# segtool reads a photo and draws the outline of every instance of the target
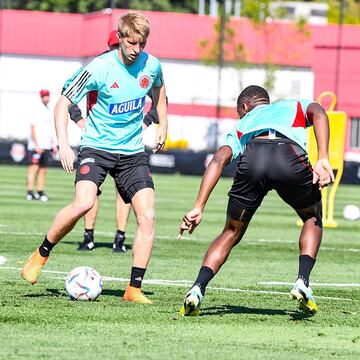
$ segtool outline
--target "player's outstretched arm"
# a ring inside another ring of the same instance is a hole
[[[68,119],[68,109],[71,102],[65,96],[61,95],[54,109],[55,125],[58,140],[59,148],[59,156],[63,167],[66,172],[72,172],[75,155],[69,144],[68,139],[67,131]]]
[[[307,116],[309,120],[313,123],[315,135],[317,143],[318,153],[318,160],[314,167],[313,176],[313,183],[319,183],[319,190],[326,186],[332,181],[334,181],[334,174],[330,165],[329,160],[329,155],[328,151],[329,147],[329,140],[330,134],[328,117],[324,108],[319,104],[314,102],[309,105],[307,109]]]
[[[151,91],[152,91],[152,97],[155,105],[159,120],[159,127],[157,128],[156,141],[156,146],[153,150],[154,153],[164,148],[167,135],[168,122],[167,117],[167,108],[166,93],[165,86],[164,84],[159,87],[153,87]]]
[[[189,230],[189,233],[192,234],[196,227],[201,222],[203,210],[204,210],[206,203],[212,191],[216,185],[219,179],[226,164],[230,162],[232,155],[232,149],[228,146],[222,146],[215,153],[213,158],[206,169],[201,183],[199,192],[195,203],[194,208],[184,215],[182,222],[180,226],[179,237],[183,234],[184,230]]]

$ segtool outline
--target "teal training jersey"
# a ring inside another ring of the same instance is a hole
[[[127,154],[134,154],[144,151],[144,146],[142,140],[142,122],[146,95],[152,87],[160,87],[163,83],[161,66],[158,59],[144,52],[140,54],[135,63],[129,66],[124,65],[118,57],[116,49],[96,57],[86,66],[78,70],[65,84],[63,93],[72,103],[76,104],[89,92],[97,91],[96,103],[92,106],[87,118],[87,123],[79,147],[89,147],[114,153]]]
[[[251,139],[263,132],[269,130],[274,130],[280,133],[299,144],[306,151],[307,133],[306,128],[311,125],[306,116],[306,111],[309,104],[314,101],[302,100],[283,100],[270,104],[257,106],[243,117],[237,121],[235,126],[227,136],[225,142],[221,146],[228,145],[232,150],[232,160],[236,159],[245,150],[246,146]]]

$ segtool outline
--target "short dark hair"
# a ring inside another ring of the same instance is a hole
[[[256,100],[266,100],[270,103],[270,98],[268,92],[263,88],[259,86],[255,85],[251,85],[247,87],[240,93],[240,94],[237,101],[238,106],[241,103],[247,103]]]

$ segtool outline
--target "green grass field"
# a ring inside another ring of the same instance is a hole
[[[77,243],[82,240],[82,221],[54,250],[37,285],[31,286],[20,278],[20,269],[29,255],[41,242],[56,212],[72,200],[74,177],[59,169],[49,169],[47,189],[51,201],[47,203],[25,201],[26,167],[0,166],[0,254],[8,260],[0,266],[0,359],[285,359],[326,359],[331,358],[360,359],[360,221],[350,222],[343,220],[341,215],[344,205],[356,202],[359,206],[360,186],[340,186],[336,198],[336,218],[339,222],[338,229],[326,229],[322,246],[311,279],[319,310],[315,317],[309,318],[302,314],[288,294],[297,274],[298,258],[297,240],[300,228],[296,226],[296,215],[272,193],[268,196],[255,216],[243,241],[232,253],[228,261],[210,284],[202,309],[202,316],[195,318],[179,318],[178,311],[188,288],[196,276],[207,246],[221,230],[224,223],[228,189],[232,179],[221,179],[206,208],[204,220],[192,237],[176,240],[181,217],[193,204],[201,177],[154,175],[157,196],[156,211],[156,243],[143,289],[155,305],[125,304],[120,300],[131,271],[131,251],[124,254],[112,254],[111,249],[115,228],[115,194],[112,178],[105,181],[95,236],[98,247],[93,252],[85,253],[76,251]],[[94,267],[102,276],[113,278],[105,281],[103,293],[96,302],[76,302],[69,300],[64,289],[64,278],[71,269],[81,265]],[[131,216],[127,232],[129,245],[135,230],[134,217]]]

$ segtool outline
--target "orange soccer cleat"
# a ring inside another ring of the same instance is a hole
[[[35,284],[40,274],[40,272],[43,266],[46,262],[48,258],[49,257],[44,257],[40,255],[39,249],[36,249],[29,258],[26,263],[21,272],[21,275],[24,279],[32,284]]]
[[[153,304],[153,302],[145,296],[142,292],[140,288],[138,288],[128,285],[123,296],[123,301],[126,302],[131,302],[143,304]]]

